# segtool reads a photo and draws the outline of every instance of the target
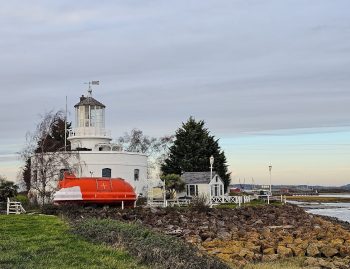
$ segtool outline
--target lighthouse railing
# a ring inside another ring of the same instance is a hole
[[[110,130],[107,130],[103,128],[89,127],[81,127],[77,128],[74,128],[69,130],[69,134],[68,137],[76,137],[87,136],[106,137],[111,137],[111,133]]]

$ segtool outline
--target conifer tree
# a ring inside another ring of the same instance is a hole
[[[204,127],[205,123],[204,121],[197,121],[191,116],[186,123],[183,123],[181,128],[179,128],[176,132],[174,144],[170,148],[169,157],[164,162],[161,168],[164,175],[171,174],[177,174],[179,175],[184,172],[202,172],[210,170],[209,156],[213,156],[215,160],[213,167],[213,171],[217,172],[223,181],[226,189],[230,183],[230,174],[227,169],[227,163],[225,155],[218,143],[218,139],[211,135],[207,128]]]

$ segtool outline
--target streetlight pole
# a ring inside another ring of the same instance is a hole
[[[269,166],[270,181],[270,193],[272,196],[272,174],[271,176],[272,172],[272,165]]]
[[[212,155],[209,159],[210,161],[210,173],[211,171],[210,176],[211,177],[210,180],[212,179],[212,172],[213,168],[214,158]]]
[[[210,174],[209,189],[209,204],[211,207],[212,202],[211,199],[212,185],[211,187],[210,182],[212,179],[212,173],[214,161],[214,157],[212,155],[209,159],[210,163]]]

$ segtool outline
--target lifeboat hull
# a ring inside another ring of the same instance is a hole
[[[70,174],[65,174],[64,179],[59,181],[59,190],[54,195],[54,203],[62,203],[95,204],[121,204],[122,202],[126,205],[132,204],[137,200],[136,194],[132,186],[124,180],[120,178],[98,178],[94,177],[88,178],[78,178]]]

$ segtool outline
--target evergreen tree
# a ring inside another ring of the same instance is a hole
[[[0,202],[6,202],[7,200],[7,198],[11,198],[16,196],[17,194],[18,186],[16,186],[14,182],[7,181],[5,177],[1,176],[0,177]]]
[[[213,171],[217,172],[223,181],[226,189],[230,183],[230,174],[227,169],[227,163],[225,155],[218,143],[218,139],[211,135],[207,128],[204,127],[205,123],[204,121],[197,121],[192,117],[190,117],[187,122],[182,124],[182,127],[177,130],[176,132],[174,144],[170,148],[170,153],[168,158],[164,162],[161,168],[164,175],[171,174],[177,174],[179,175],[183,172],[202,172],[210,170],[209,156],[213,156],[215,159],[213,167]]]

